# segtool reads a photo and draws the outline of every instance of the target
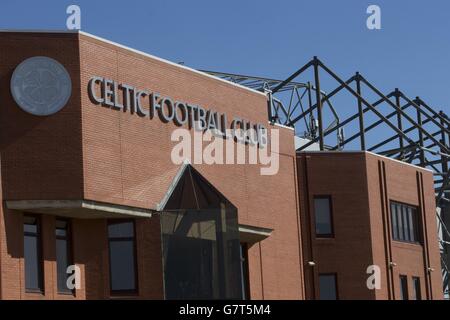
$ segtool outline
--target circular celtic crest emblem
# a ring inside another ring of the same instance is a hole
[[[59,111],[65,106],[71,95],[71,88],[72,88],[70,76],[65,68],[57,61],[51,58],[41,56],[37,56],[25,60],[17,66],[12,76],[11,83],[11,92],[14,99],[21,109],[34,115],[41,116],[51,115]]]

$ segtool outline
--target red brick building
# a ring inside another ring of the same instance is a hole
[[[410,287],[418,277],[424,298],[440,299],[440,270],[434,216],[432,173],[369,154],[295,154],[293,129],[268,123],[267,98],[264,94],[81,32],[1,32],[0,85],[3,89],[0,99],[1,214],[0,219],[0,299],[99,299],[122,298],[156,299],[209,298],[296,299],[319,298],[319,274],[337,274],[336,298],[399,299],[399,275],[408,277]],[[276,175],[261,175],[260,164],[173,164],[171,155],[175,142],[171,140],[172,131],[180,127],[189,128],[187,111],[201,115],[199,106],[217,113],[226,128],[232,125],[232,119],[242,119],[241,126],[256,124],[269,130],[278,129],[280,145],[278,149],[266,146],[279,155],[279,169]],[[390,200],[413,206],[421,222],[416,244],[392,241],[389,222]],[[315,239],[313,226],[315,195],[331,197],[334,238]],[[176,121],[165,121],[152,112],[159,103],[163,119],[165,106],[184,108],[186,124],[180,126]],[[381,290],[369,290],[366,286],[366,267],[374,264],[381,266]],[[66,267],[76,265],[80,271],[80,287],[73,290],[67,287]],[[148,100],[150,108],[139,105]]]
[[[437,234],[433,179],[433,175],[431,171],[368,152],[300,152],[297,158],[301,209],[303,256],[306,263],[305,272],[306,299],[320,298],[320,279],[334,278],[338,299],[442,299],[442,283],[439,252],[437,244]],[[380,268],[380,289],[369,291],[365,282],[371,273],[367,273],[367,267],[375,265]],[[324,204],[329,211],[329,217],[318,216]],[[329,229],[318,224],[317,219],[327,223],[328,218],[330,225]]]

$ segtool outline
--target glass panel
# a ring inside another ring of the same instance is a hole
[[[314,201],[315,216],[316,230],[316,235],[331,235],[332,233],[330,200],[329,198],[315,198]]]
[[[61,229],[55,229],[55,236],[58,237],[64,238],[67,237],[67,230]]]
[[[135,276],[135,268],[134,245],[134,241],[125,241],[119,240],[117,241],[110,241],[109,245],[110,247],[110,259],[111,281],[111,291],[133,291],[136,289]]]
[[[394,240],[404,241],[409,242],[420,242],[419,222],[418,211],[416,207],[404,204],[393,202],[391,202],[392,228],[393,230],[392,235]]]
[[[408,294],[408,288],[407,277],[405,276],[400,276],[400,280],[401,298],[403,300],[407,300],[409,299]]]
[[[40,274],[41,270],[39,252],[39,241],[38,237],[34,236],[30,236],[24,235],[24,251],[25,273],[25,285],[26,289],[39,290],[41,289],[41,276]]]
[[[248,285],[248,271],[247,250],[247,245],[245,244],[241,244],[240,247],[240,251],[241,271],[241,277],[242,297],[243,299],[247,299]]]
[[[24,231],[25,233],[36,234],[38,233],[38,226],[35,224],[24,224]]]
[[[130,238],[134,237],[134,225],[132,221],[129,221],[125,222],[114,222],[109,224],[108,226],[108,230],[109,238]]]
[[[166,299],[242,299],[242,290],[239,231],[236,208],[192,167],[188,166],[179,180],[161,214],[161,227],[162,239],[165,294]]]
[[[408,216],[409,228],[408,227],[409,235],[409,239],[411,242],[415,242],[418,240],[415,235],[415,217],[414,210],[410,207],[407,208],[408,212]]]
[[[402,206],[402,212],[404,227],[404,240],[407,241],[411,241],[410,235],[410,231],[409,227],[410,225],[409,216],[408,207],[404,206]]]
[[[411,212],[413,219],[413,228],[414,238],[416,242],[421,242],[420,231],[419,232],[420,228],[419,212],[416,208],[412,208],[412,214]]]
[[[69,265],[69,258],[68,241],[64,239],[56,239],[56,248],[57,270],[57,283],[59,292],[72,292],[67,286],[67,280],[68,276],[67,272],[67,268]]]
[[[36,217],[28,216],[24,216],[24,224],[34,225],[37,224],[37,219]]]
[[[399,234],[398,240],[404,240],[404,228],[402,216],[403,216],[402,213],[401,207],[397,204],[396,203],[397,213],[397,219]]]
[[[399,238],[398,230],[397,215],[396,206],[395,204],[391,204],[391,215],[392,227],[393,239],[398,240]]]
[[[58,229],[67,229],[68,227],[68,222],[64,220],[56,220],[55,225],[57,230]]]
[[[421,293],[420,278],[416,277],[413,278],[414,292],[414,299],[417,300],[421,300]]]
[[[319,299],[322,300],[337,300],[336,276],[334,275],[329,274],[331,275],[319,275]]]
[[[228,217],[226,211],[214,210],[210,209],[203,211],[167,212],[163,214],[161,219],[163,236],[166,299],[223,299],[242,298],[242,287],[239,248],[239,236],[237,228],[231,225],[237,221]]]

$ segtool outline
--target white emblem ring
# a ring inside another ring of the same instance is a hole
[[[18,65],[13,73],[11,80],[11,92],[14,99],[21,109],[34,115],[41,116],[45,116],[53,114],[62,109],[67,103],[71,95],[72,86],[70,76],[64,66],[57,61],[51,58],[42,56],[37,56],[26,59]]]

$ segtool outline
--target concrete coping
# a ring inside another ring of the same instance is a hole
[[[153,214],[154,210],[122,205],[101,202],[89,200],[6,200],[6,208],[13,210],[18,210],[27,212],[47,214],[85,219],[104,218],[144,217],[150,218]]]
[[[259,242],[260,242],[267,238],[272,234],[273,230],[273,229],[244,225],[240,224],[239,226],[240,240],[245,242],[249,244],[253,244]]]

